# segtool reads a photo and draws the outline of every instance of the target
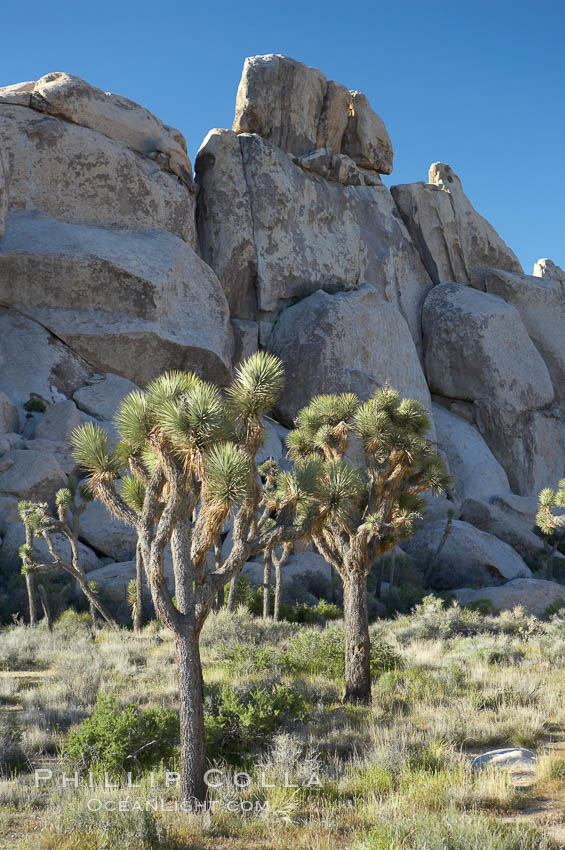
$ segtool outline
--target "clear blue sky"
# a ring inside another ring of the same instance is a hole
[[[395,151],[395,169],[390,184],[426,179],[429,163],[439,160],[452,164],[476,208],[488,218],[519,256],[528,274],[535,260],[546,255],[565,268],[565,0],[365,0],[358,2],[267,0],[249,2],[150,0],[58,0],[52,4],[31,0],[22,4],[5,0],[1,15],[0,85],[34,79],[50,71],[66,71],[139,102],[185,133],[192,158],[210,127],[231,127],[235,95],[245,56],[281,52],[319,68],[330,78],[364,91],[388,127]]]

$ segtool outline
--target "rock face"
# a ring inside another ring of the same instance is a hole
[[[439,405],[433,404],[433,414],[439,447],[443,450],[447,459],[451,476],[455,479],[454,490],[459,499],[488,499],[496,494],[503,493],[510,490],[507,475],[490,450],[477,428]]]
[[[487,292],[497,295],[516,307],[530,337],[543,358],[552,380],[557,402],[562,406],[565,402],[565,294],[559,281],[546,277],[521,275],[495,270],[486,273],[484,284]]]
[[[80,425],[81,421],[77,408],[73,401],[69,400],[64,400],[50,405],[40,419],[34,431],[34,438],[44,440],[64,442],[68,440],[73,429]]]
[[[454,284],[441,284],[432,290],[426,300],[423,311],[424,350],[427,376],[431,391],[449,398],[473,402],[477,424],[493,453],[505,469],[513,488],[524,494],[537,490],[560,477],[565,461],[565,434],[562,416],[558,410],[552,410],[554,390],[546,365],[531,340],[516,308],[497,296]],[[548,451],[555,460],[552,471]]]
[[[257,135],[242,135],[238,138],[242,157],[240,165],[233,137],[210,137],[198,156],[196,166],[200,186],[198,216],[201,250],[216,271],[232,304],[242,298],[235,317],[248,319],[275,316],[284,306],[321,288],[331,291],[357,288],[364,283],[372,283],[384,298],[397,306],[405,317],[416,342],[420,341],[420,313],[422,300],[432,284],[399,216],[389,191],[383,186],[342,186],[306,172],[279,148]],[[218,148],[220,138],[225,152],[213,160],[206,152],[207,147]],[[254,295],[257,300],[257,314],[252,313]]]
[[[454,594],[461,604],[467,604],[482,599],[487,599],[497,608],[501,610],[511,610],[517,606],[521,606],[534,615],[539,617],[543,615],[548,606],[558,601],[565,600],[565,586],[555,582],[529,578],[518,578],[500,586],[482,588],[478,590],[467,587],[454,590]]]
[[[18,410],[5,393],[0,392],[0,434],[12,432],[17,432],[19,429],[19,417]]]
[[[338,153],[346,154],[362,167],[386,174],[391,173],[393,154],[391,142],[382,119],[370,108],[369,101],[363,93],[349,90],[334,81],[328,82],[323,73],[285,56],[273,54],[246,58],[237,95],[233,130],[237,133],[254,133],[262,136],[286,152],[299,156],[321,148],[329,148]]]
[[[80,526],[81,534],[81,539],[101,554],[117,561],[125,561],[135,558],[135,553],[137,536],[135,530],[121,521],[111,516],[104,505],[97,500],[88,504],[81,518]]]
[[[533,751],[523,748],[518,747],[493,750],[476,757],[471,762],[471,770],[492,769],[511,769],[521,771],[519,772],[535,770],[536,755]]]
[[[151,159],[142,156],[101,133],[19,106],[0,104],[0,144],[12,161],[9,208],[13,210],[36,210],[63,221],[126,228],[151,228],[169,231],[182,238],[194,247],[196,243],[194,220],[194,196],[177,177],[161,170]]]
[[[433,587],[444,590],[451,590],[460,586],[462,581],[473,587],[496,584],[518,578],[531,578],[531,572],[522,559],[510,546],[490,534],[483,532],[460,520],[454,520],[450,532],[430,579]],[[438,521],[425,526],[402,548],[418,562],[425,567],[436,552],[445,530],[445,521]]]
[[[78,408],[96,419],[112,421],[121,402],[127,395],[139,388],[132,382],[117,375],[109,373],[104,378],[79,389],[73,394],[73,399]]]
[[[290,424],[298,412],[318,392],[355,392],[364,400],[387,381],[404,396],[419,399],[431,413],[431,399],[415,348],[404,319],[395,307],[381,298],[373,287],[366,285],[356,291],[331,295],[321,290],[283,312],[270,337],[269,348],[283,360],[286,373],[286,383],[277,410],[283,421]]]
[[[546,277],[560,282],[563,287],[565,284],[565,271],[551,260],[547,258],[543,258],[534,263],[533,275],[537,277]]]
[[[255,280],[257,272],[256,253],[253,237],[253,223],[249,196],[244,172],[239,140],[233,131],[214,129],[208,134],[198,152],[195,164],[196,178],[200,189],[196,220],[201,256],[214,269],[224,288],[232,318],[249,319],[255,317],[257,310],[257,299],[255,289]]]
[[[0,457],[0,495],[11,496],[20,499],[53,503],[55,492],[65,485],[67,476],[64,470],[53,454],[16,449],[5,453]]]
[[[524,272],[517,257],[498,235],[492,226],[476,211],[463,191],[460,179],[449,166],[442,163],[435,163],[430,166],[428,183],[401,184],[390,189],[410,234],[420,253],[432,280],[436,283],[455,281],[459,283],[473,283],[481,278],[483,269],[495,268],[513,272]]]
[[[467,498],[460,507],[459,518],[477,528],[494,536],[508,544],[523,558],[532,558],[539,554],[542,549],[542,542],[533,531],[534,522],[529,527],[525,525],[514,515],[498,506],[475,498]]]
[[[8,210],[9,200],[10,182],[11,170],[6,153],[0,148],[0,239],[3,237],[5,229],[5,221]]]
[[[35,213],[10,213],[6,234],[0,245],[0,301],[18,309],[51,331],[100,372],[112,371],[143,385],[166,369],[175,368],[193,369],[204,377],[224,383],[231,370],[232,344],[228,310],[224,295],[214,273],[181,239],[161,231],[118,231],[106,228],[66,223]]]
[[[48,403],[63,400],[84,383],[89,371],[87,364],[44,328],[14,310],[0,307],[0,391],[4,392],[18,408],[22,425],[26,415],[22,406],[35,396]]]

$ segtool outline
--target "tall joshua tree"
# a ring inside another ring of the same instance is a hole
[[[536,523],[543,536],[544,548],[546,555],[545,578],[553,579],[553,561],[555,553],[565,534],[565,514],[554,514],[553,509],[558,508],[565,508],[565,478],[559,481],[557,492],[549,488],[543,489],[539,495],[538,508],[536,519]]]
[[[255,353],[237,371],[235,379],[225,393],[191,373],[170,372],[153,381],[144,392],[136,390],[124,399],[115,418],[121,439],[113,452],[109,451],[106,432],[89,422],[73,432],[74,455],[88,473],[88,487],[111,513],[137,529],[145,572],[158,618],[172,631],[176,644],[179,682],[182,800],[205,799],[205,744],[199,636],[218,594],[252,556],[277,545],[307,536],[313,515],[299,472],[293,479],[294,485],[282,491],[275,505],[265,497],[257,470],[256,453],[264,438],[262,415],[274,405],[283,383],[282,363],[271,354]],[[223,523],[233,513],[233,547],[224,561],[205,557],[210,549],[217,549]],[[164,575],[164,553],[171,543],[175,602]]]
[[[386,386],[363,404],[352,394],[318,396],[299,413],[295,428],[286,439],[290,454],[298,466],[317,467],[317,484],[315,488],[316,518],[312,525],[312,538],[318,550],[337,571],[342,579],[344,592],[345,658],[346,700],[368,702],[371,695],[367,592],[367,576],[376,560],[384,555],[400,541],[413,533],[414,523],[424,508],[421,494],[430,488],[439,492],[449,485],[443,463],[426,435],[431,422],[420,402],[400,398],[397,392]],[[345,459],[351,435],[356,435],[361,443],[363,459],[358,468]]]

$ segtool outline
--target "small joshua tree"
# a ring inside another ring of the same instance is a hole
[[[275,505],[263,492],[255,456],[264,439],[263,415],[274,405],[283,383],[283,371],[279,359],[267,353],[255,353],[240,367],[225,394],[191,373],[171,372],[153,381],[145,392],[135,391],[124,399],[115,418],[121,441],[110,453],[105,430],[88,422],[73,433],[74,455],[88,473],[88,486],[95,497],[100,499],[113,514],[137,529],[145,572],[157,616],[172,632],[176,643],[179,684],[182,800],[205,799],[204,773],[206,764],[202,686],[199,639],[202,628],[223,586],[237,576],[246,561],[264,550],[308,536],[313,515],[299,475],[288,475],[288,486],[281,488]],[[209,550],[218,551],[221,530],[228,515],[233,514],[233,544],[225,560],[206,558]],[[174,598],[164,579],[164,553],[170,542],[174,577]],[[129,466],[129,473],[119,480]]]
[[[546,556],[545,578],[553,579],[553,561],[555,553],[565,534],[565,514],[554,514],[553,509],[558,508],[565,508],[565,477],[559,483],[557,492],[549,488],[543,489],[539,496],[538,509],[536,517],[536,523],[543,537]]]
[[[88,578],[80,562],[79,538],[80,518],[89,500],[88,494],[84,492],[82,504],[78,507],[75,500],[76,486],[73,480],[69,479],[68,486],[59,490],[56,495],[57,516],[51,513],[46,503],[33,503],[29,501],[21,501],[18,506],[20,515],[25,528],[26,543],[20,547],[19,553],[22,561],[22,572],[27,579],[40,572],[63,570],[76,580],[89,603],[91,611],[97,610],[112,628],[117,628],[116,622],[99,597]],[[34,550],[34,539],[40,537],[45,540],[51,558],[49,562],[37,560]],[[54,538],[56,534],[64,535],[70,546],[71,556],[70,562],[60,554],[58,545]],[[70,525],[68,521],[70,515],[71,521]]]
[[[431,422],[419,401],[400,398],[397,392],[385,386],[364,404],[353,394],[318,396],[299,413],[295,428],[286,439],[289,453],[299,468],[314,478],[313,495],[316,507],[316,518],[312,525],[312,538],[318,550],[341,576],[344,592],[345,665],[345,700],[369,702],[371,693],[367,593],[367,576],[376,560],[383,556],[399,542],[413,533],[414,523],[424,508],[421,494],[428,489],[443,490],[449,485],[443,463],[426,435]],[[363,451],[363,463],[359,469],[345,459],[351,435],[359,437]]]

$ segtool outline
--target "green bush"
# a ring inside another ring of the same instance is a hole
[[[336,625],[327,626],[317,634],[310,629],[302,630],[291,640],[288,651],[289,668],[297,672],[326,675],[339,680],[345,675],[345,640],[343,627]],[[370,664],[371,676],[373,680],[386,671],[395,669],[401,666],[401,659],[394,649],[374,633],[371,637]]]
[[[553,616],[558,613],[562,613],[565,608],[565,599],[555,599],[551,604],[547,606],[543,613],[543,618],[549,620]]]
[[[178,716],[172,709],[142,709],[134,705],[120,707],[114,697],[98,697],[92,716],[84,721],[70,737],[62,754],[78,769],[92,770],[95,775],[101,776],[105,771],[114,776],[124,772],[150,768],[172,757],[178,744],[179,736]]]
[[[484,616],[499,616],[500,610],[488,599],[479,599],[461,606],[463,610],[474,611]]]
[[[285,720],[291,718],[303,718],[306,713],[306,705],[301,695],[284,684],[270,683],[252,688],[246,692],[240,692],[226,685],[220,690],[213,690],[207,695],[205,719],[206,739],[209,756],[217,758],[222,758],[232,762],[241,762],[243,753],[247,754],[264,745]]]

